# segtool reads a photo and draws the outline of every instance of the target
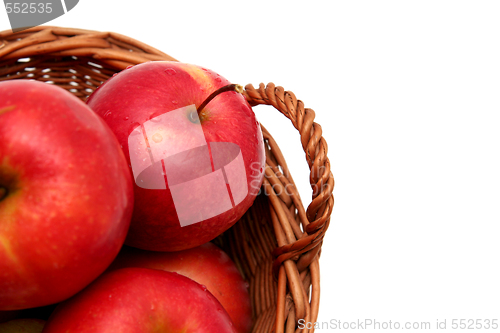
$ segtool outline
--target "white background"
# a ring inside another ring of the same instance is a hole
[[[194,63],[212,69],[233,82],[245,85],[273,82],[291,91],[317,114],[316,121],[322,125],[336,182],[334,214],[324,242],[321,260],[321,300],[319,321],[370,319],[386,322],[427,321],[446,320],[449,329],[452,319],[500,319],[500,211],[499,113],[500,109],[500,4],[495,1],[312,1],[154,1],[80,0],[79,4],[67,14],[48,23],[59,26],[118,32],[149,44],[184,62]],[[255,109],[258,117],[278,141],[283,150],[306,205],[310,203],[311,191],[308,182],[308,171],[297,133],[289,121],[270,108],[260,107]],[[10,28],[4,8],[0,12],[0,31]]]

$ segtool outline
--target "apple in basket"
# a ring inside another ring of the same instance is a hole
[[[112,332],[129,333],[167,332],[200,333],[236,333],[230,318],[222,306],[217,300],[205,287],[186,277],[176,273],[147,268],[122,268],[104,274],[75,296],[59,304],[49,318],[44,328],[44,333],[60,333],[65,332],[86,333],[108,333]]]
[[[133,207],[133,184],[123,152],[110,129],[86,104],[62,88],[42,82],[24,80],[0,81],[0,310],[11,310],[31,308],[56,303],[74,295],[101,274],[115,258],[123,243],[129,226]]]
[[[252,311],[248,288],[248,284],[244,280],[234,263],[224,251],[212,243],[209,242],[195,248],[173,252],[162,252],[150,251],[124,246],[115,260],[108,269],[113,270],[128,267],[140,267],[158,269],[177,273],[185,276],[205,286],[217,299],[228,313],[238,333],[249,333],[252,326]]]
[[[169,61],[152,61],[137,65],[122,71],[102,84],[88,99],[87,103],[111,128],[122,146],[134,178],[134,211],[126,244],[143,249],[161,251],[176,251],[194,247],[211,240],[233,225],[251,206],[261,186],[265,164],[265,154],[261,129],[253,111],[242,94],[235,91],[238,87],[212,71],[194,65]]]

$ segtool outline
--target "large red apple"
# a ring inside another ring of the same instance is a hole
[[[235,327],[239,333],[249,333],[252,326],[252,312],[248,289],[248,283],[245,282],[237,268],[228,255],[215,245],[210,242],[194,248],[175,252],[155,252],[124,246],[115,260],[108,269],[113,270],[126,267],[141,267],[157,269],[179,273],[205,286],[213,294],[226,310],[231,318]]]
[[[156,61],[140,64],[119,73],[104,83],[88,99],[87,104],[107,122],[122,146],[134,177],[135,205],[130,230],[125,244],[148,250],[165,251],[176,251],[195,247],[213,239],[234,224],[253,203],[262,182],[265,157],[262,134],[254,113],[242,94],[235,91],[227,91],[219,94],[211,100],[207,98],[219,89],[230,85],[228,81],[212,71],[191,64],[163,61]]]
[[[75,294],[102,273],[116,256],[124,241],[130,222],[133,206],[132,178],[123,153],[114,135],[103,121],[84,103],[70,93],[59,87],[41,82],[24,80],[0,81],[0,310],[11,310],[37,307],[59,302]]]
[[[211,293],[204,287],[189,278],[175,273],[146,268],[125,268],[105,273],[85,289],[73,297],[59,305],[48,320],[44,329],[43,333],[87,333],[107,333],[111,332],[130,333],[176,332],[189,333],[217,333],[236,332],[226,311]]]

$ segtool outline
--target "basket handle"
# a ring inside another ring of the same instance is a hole
[[[275,86],[272,82],[265,85],[262,82],[256,90],[251,83],[246,85],[243,94],[251,106],[264,105],[271,105],[279,111],[289,119],[300,134],[302,146],[310,169],[310,183],[313,191],[312,196],[312,201],[308,207],[306,213],[307,219],[304,226],[307,234],[313,234],[327,226],[332,210],[334,198],[333,197],[334,179],[330,169],[330,163],[327,155],[328,149],[326,141],[322,136],[322,129],[320,125],[314,122],[315,113],[312,109],[304,107],[304,103],[296,98],[293,92],[284,90],[281,86]],[[282,167],[287,168],[283,158],[283,163]],[[284,174],[289,174],[287,169]],[[272,147],[275,154],[275,147]],[[267,132],[264,128],[262,132]]]
[[[270,202],[271,217],[277,240],[279,246],[272,252],[275,259],[273,263],[274,276],[279,280],[286,275],[295,305],[295,314],[297,318],[303,318],[310,315],[313,320],[317,315],[319,299],[318,290],[315,291],[315,296],[310,308],[302,289],[298,287],[302,282],[299,273],[309,267],[311,273],[319,279],[319,272],[317,261],[321,249],[322,241],[329,224],[334,202],[333,192],[334,180],[327,155],[328,148],[325,140],[322,136],[322,130],[320,125],[314,122],[315,113],[312,109],[304,107],[304,103],[296,98],[293,93],[271,83],[264,85],[262,82],[257,90],[250,84],[246,85],[243,94],[251,106],[264,105],[271,105],[288,118],[299,132],[303,149],[310,169],[310,182],[312,190],[312,201],[305,212],[299,195],[280,149],[268,131],[261,125],[265,142],[271,150],[274,157],[266,159],[266,169],[263,187]],[[279,188],[284,186],[293,193],[289,196],[282,196],[276,193],[273,184]],[[281,303],[281,314],[285,306]],[[276,325],[280,327],[283,319]],[[302,231],[298,224],[302,223]],[[296,214],[290,211],[296,209]]]

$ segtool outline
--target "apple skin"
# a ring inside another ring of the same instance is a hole
[[[261,129],[252,109],[242,94],[230,90],[215,97],[200,113],[200,122],[206,142],[230,142],[239,146],[243,159],[248,190],[246,197],[238,204],[222,213],[197,223],[181,226],[169,185],[166,189],[143,189],[134,182],[134,191],[135,203],[131,225],[125,244],[143,249],[158,251],[177,251],[195,247],[212,240],[233,225],[251,206],[261,186],[265,164],[265,153]],[[213,71],[194,65],[168,61],[152,61],[137,65],[122,71],[104,83],[88,98],[87,103],[93,110],[103,118],[113,131],[121,144],[130,167],[132,168],[128,140],[129,135],[150,119],[185,106],[194,105],[198,107],[214,91],[231,83]],[[185,193],[183,201],[188,202],[194,198],[209,198],[217,194],[208,187]],[[189,129],[184,132],[173,135],[166,142],[173,145],[180,145],[191,141],[193,136]],[[179,124],[168,124],[175,127]]]
[[[244,280],[233,262],[227,254],[214,244],[209,242],[195,248],[174,252],[155,252],[124,246],[108,270],[113,270],[128,267],[140,267],[156,269],[173,272],[183,275],[205,286],[217,299],[229,314],[236,329],[240,333],[249,333],[252,327],[252,312],[248,289],[248,284]]]
[[[186,277],[176,273],[146,268],[124,268],[105,273],[86,288],[70,299],[59,304],[47,322],[43,332],[48,333],[87,333],[113,332],[128,333],[169,332],[199,333],[203,332],[232,333],[236,332],[227,313],[219,302],[206,288]]]
[[[4,323],[0,323],[0,332],[5,333],[41,333],[45,324],[45,320],[30,318],[21,318],[19,319],[15,319]]]
[[[59,302],[75,294],[100,275],[116,257],[125,239],[133,208],[133,195],[132,178],[120,146],[110,129],[88,106],[70,93],[59,87],[38,81],[15,80],[0,82],[0,185],[8,190],[0,202],[0,310],[13,310],[39,307]]]

